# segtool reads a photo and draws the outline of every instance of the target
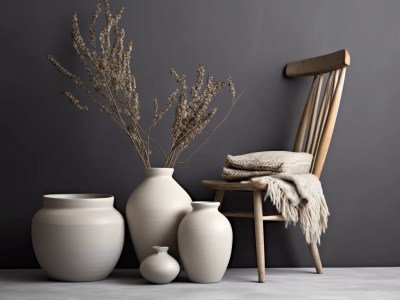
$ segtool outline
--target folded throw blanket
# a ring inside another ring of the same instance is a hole
[[[238,181],[248,179],[255,177],[269,175],[275,174],[275,172],[269,171],[264,171],[260,170],[258,171],[242,170],[225,167],[224,167],[221,175],[224,180],[229,181]]]
[[[226,159],[226,167],[242,170],[259,171],[270,171],[276,173],[289,173],[296,174],[307,173],[309,172],[313,157],[311,154],[303,152],[279,151],[265,151],[261,152],[257,152],[234,156],[228,155]]]
[[[320,243],[321,234],[324,233],[327,227],[327,223],[329,212],[319,179],[314,174],[301,174],[297,175],[293,174],[282,173],[274,175],[253,178],[250,180],[258,184],[265,185],[267,192],[264,201],[269,196],[273,204],[286,220],[286,226],[291,222],[295,224],[299,221],[301,230],[305,236],[307,243]]]

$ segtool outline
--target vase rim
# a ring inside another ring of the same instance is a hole
[[[49,194],[43,195],[43,198],[52,199],[64,199],[73,201],[74,200],[94,200],[105,199],[114,198],[114,196],[109,194],[105,194],[87,193],[61,193],[59,194]]]
[[[67,193],[65,194],[51,194],[43,195],[43,206],[49,208],[105,208],[112,207],[114,202],[114,196],[106,194],[84,193],[73,193],[69,194]]]
[[[191,204],[194,209],[199,209],[214,208],[218,208],[220,204],[219,202],[205,201],[193,201]]]
[[[174,172],[174,168],[146,168],[145,171],[148,177],[149,176],[172,176],[173,172]]]

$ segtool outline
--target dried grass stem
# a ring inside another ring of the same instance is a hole
[[[217,112],[217,107],[210,108],[210,104],[226,83],[215,81],[213,76],[205,73],[205,66],[201,63],[197,70],[197,78],[190,90],[191,100],[188,96],[188,89],[185,75],[179,75],[173,68],[169,71],[175,79],[178,86],[169,96],[164,107],[160,110],[157,98],[153,100],[153,108],[152,121],[147,131],[140,126],[140,108],[139,95],[136,89],[136,79],[131,70],[131,58],[133,42],[129,41],[125,48],[125,30],[118,25],[125,8],[119,9],[114,16],[111,12],[109,0],[98,0],[95,12],[89,25],[89,48],[85,43],[80,31],[77,12],[75,10],[72,17],[72,41],[73,47],[88,77],[90,85],[100,97],[101,101],[96,99],[84,81],[64,67],[49,53],[48,58],[52,65],[63,75],[70,79],[83,90],[92,102],[104,113],[108,114],[123,130],[129,137],[145,168],[150,168],[151,143],[154,143],[161,152],[164,158],[164,167],[174,167],[183,151],[188,148],[189,144],[202,132]],[[175,116],[172,126],[170,151],[166,152],[162,146],[151,137],[152,130],[175,103]],[[182,163],[189,161],[210,138],[228,117],[241,95],[237,97],[232,79],[228,76],[227,80],[232,100],[230,108],[223,118],[209,133],[203,142]],[[72,104],[80,110],[85,111],[89,108],[81,104],[80,100],[69,91],[62,92]],[[97,34],[96,24],[102,10],[103,5],[106,24]]]

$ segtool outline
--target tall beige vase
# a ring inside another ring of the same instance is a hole
[[[110,195],[88,194],[55,194],[43,196],[43,207],[33,216],[31,229],[33,246],[36,257],[42,269],[53,279],[64,281],[94,281],[106,278],[114,268],[121,254],[124,242],[124,221],[122,215],[113,207],[114,197]]]
[[[172,176],[174,168],[150,168],[146,170],[146,177],[132,193],[127,202],[126,211],[127,220],[130,234],[136,254],[140,263],[147,257],[154,252],[152,247],[156,245],[164,245],[168,247],[171,255],[179,260],[179,256],[177,242],[177,237],[178,227],[182,219],[191,209],[191,198],[181,186],[174,180]]]
[[[190,281],[201,283],[215,283],[221,280],[227,268],[231,255],[233,234],[231,226],[227,218],[218,211],[220,203],[216,202],[192,202],[193,209],[181,222],[178,233],[179,250],[184,269]]]

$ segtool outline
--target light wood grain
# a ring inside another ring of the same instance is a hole
[[[253,212],[235,211],[226,211],[222,213],[227,217],[233,217],[250,218],[254,218],[254,214]],[[285,220],[283,216],[278,214],[273,214],[275,215],[263,215],[262,219],[264,220],[262,221],[285,221]]]
[[[312,141],[314,134],[315,127],[316,121],[318,117],[318,112],[320,96],[323,79],[323,75],[317,75],[318,86],[317,89],[313,103],[311,118],[308,132],[307,137],[306,149],[305,151],[309,153],[311,152]]]
[[[204,187],[210,188],[216,190],[232,190],[249,191],[253,191],[254,187],[252,182],[229,182],[221,180],[202,180],[201,182]]]
[[[295,141],[294,150],[295,152],[299,152],[302,151],[303,143],[304,143],[304,139],[307,128],[308,121],[312,105],[315,98],[314,97],[316,89],[318,84],[317,77],[314,77],[308,96],[305,107],[304,108],[299,127],[297,133]]]
[[[214,200],[215,202],[219,202],[220,204],[219,209],[221,209],[222,204],[224,196],[225,190],[221,189],[218,190],[217,189],[215,195]]]
[[[315,157],[316,150],[318,146],[322,132],[322,130],[325,124],[326,118],[325,112],[328,110],[330,101],[332,97],[332,91],[331,93],[333,83],[334,81],[334,72],[330,72],[325,88],[322,99],[318,114],[318,118],[316,124],[312,140],[312,143],[309,154],[310,153]]]
[[[261,283],[265,282],[265,259],[264,240],[263,219],[263,215],[262,200],[263,202],[261,191],[257,190],[253,192],[253,198],[254,218],[255,234],[256,246],[257,262],[259,282]]]
[[[316,270],[318,274],[323,274],[323,269],[319,253],[317,245],[314,243],[308,245]]]
[[[329,54],[297,61],[288,64],[285,71],[287,76],[289,77],[310,76],[314,76],[320,74],[327,73],[350,65],[350,55],[348,50],[345,49]]]
[[[345,78],[346,68],[343,68],[340,73],[339,79],[333,96],[327,117],[325,127],[322,134],[320,144],[318,150],[316,154],[315,163],[313,171],[313,174],[320,178],[324,164],[327,154],[333,133],[338,111],[342,93]]]
[[[286,221],[286,219],[281,215],[266,215],[268,216],[263,216],[263,220],[266,221]]]
[[[224,211],[223,214],[224,216],[229,217],[249,218],[254,218],[254,212],[236,211]]]

